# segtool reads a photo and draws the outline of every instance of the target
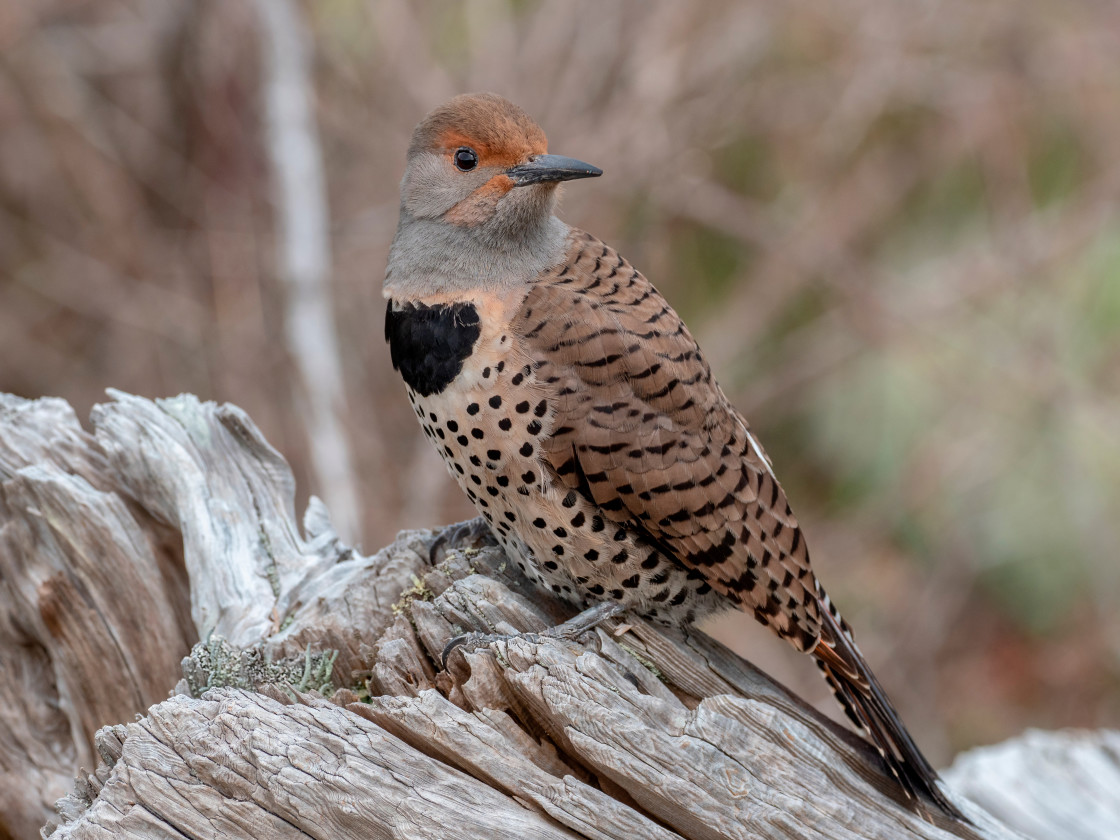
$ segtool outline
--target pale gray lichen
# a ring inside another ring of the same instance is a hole
[[[331,678],[338,651],[329,650],[312,653],[309,645],[303,655],[273,660],[267,652],[257,648],[240,649],[232,645],[220,635],[212,634],[207,641],[196,644],[189,655],[182,660],[182,670],[191,696],[198,697],[208,689],[229,686],[253,690],[265,684],[288,686],[301,691],[314,690],[326,696],[334,692]]]

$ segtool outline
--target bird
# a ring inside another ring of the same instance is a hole
[[[798,650],[813,656],[847,715],[866,733],[911,799],[926,798],[948,818],[963,820],[857,647],[852,632],[811,570],[807,544],[766,451],[715,379],[698,343],[663,295],[612,246],[560,220],[554,213],[560,184],[603,174],[594,165],[548,152],[546,134],[524,110],[497,94],[461,94],[426,114],[412,133],[401,190],[399,223],[389,253],[383,288],[386,303],[385,337],[416,417],[453,476],[506,552],[534,584],[600,617],[624,611],[681,628],[728,609],[744,610]]]

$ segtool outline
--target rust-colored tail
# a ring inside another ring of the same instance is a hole
[[[967,819],[940,790],[938,775],[917,747],[888,698],[856,646],[846,625],[824,596],[821,613],[823,634],[813,654],[835,695],[851,720],[864,731],[879,751],[890,770],[924,813],[923,797],[929,800],[947,817],[968,823]]]

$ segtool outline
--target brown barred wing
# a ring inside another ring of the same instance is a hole
[[[598,239],[576,232],[565,263],[535,281],[512,326],[555,407],[554,428],[543,452],[559,480],[592,500],[607,518],[639,529],[677,561],[702,573],[707,583],[742,606],[802,650],[811,649],[819,636],[820,622],[815,582],[798,524],[762,450],[714,380],[709,367],[681,319],[644,276]]]

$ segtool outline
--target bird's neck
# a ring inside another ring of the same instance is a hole
[[[399,225],[390,252],[383,290],[385,296],[400,300],[415,300],[432,295],[479,290],[495,290],[507,286],[526,283],[563,260],[566,250],[570,228],[553,215],[542,216],[539,222],[527,225],[512,235],[509,231],[493,232],[484,228],[459,227],[440,220],[415,218],[402,208]]]

